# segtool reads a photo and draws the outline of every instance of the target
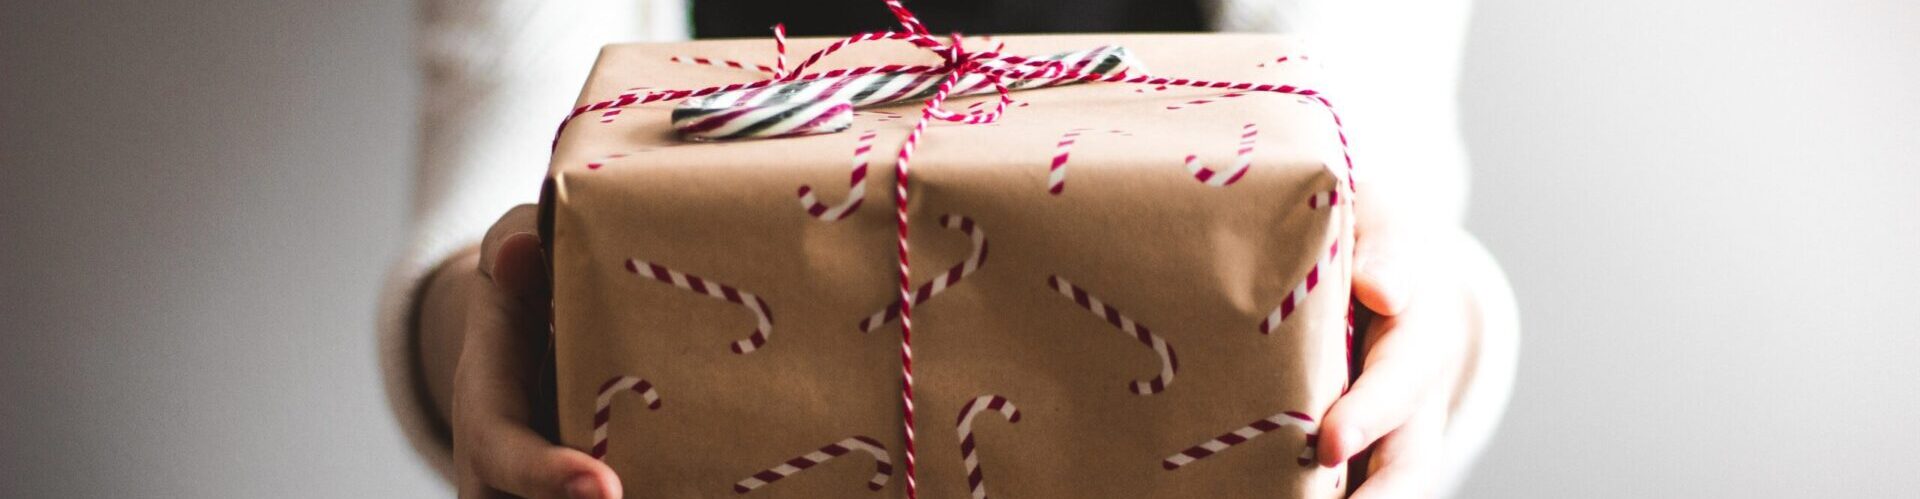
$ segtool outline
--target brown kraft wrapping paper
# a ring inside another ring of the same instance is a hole
[[[1222,99],[1220,90],[1116,84],[1083,84],[1016,92],[1017,106],[992,125],[933,124],[914,159],[911,199],[913,284],[940,281],[938,294],[914,307],[918,480],[923,497],[1339,497],[1346,471],[1298,464],[1311,439],[1287,412],[1318,420],[1348,380],[1351,211],[1335,123],[1320,102],[1290,95],[1257,93]],[[605,120],[596,112],[577,118],[557,143],[544,201],[554,275],[555,381],[560,437],[567,446],[604,453],[633,497],[905,497],[898,319],[863,332],[862,324],[897,298],[891,162],[920,108],[916,102],[861,112],[846,133],[713,143],[681,141],[670,129],[670,102],[635,106]],[[1007,53],[1048,54],[1119,43],[1133,51],[1155,75],[1287,84],[1316,88],[1312,63],[1273,62],[1299,46],[1289,38],[1251,35],[1005,36]],[[583,104],[636,88],[685,89],[764,79],[756,72],[669,62],[669,56],[770,60],[770,40],[726,40],[606,47],[581,94]],[[873,130],[862,206],[836,222],[811,217],[795,193],[805,184],[828,206],[846,199],[856,145]],[[891,63],[932,64],[936,57],[902,43],[868,43],[829,56],[817,70]],[[1256,130],[1248,171],[1230,185],[1202,183],[1186,166],[1189,153],[1211,169],[1229,169],[1249,128]],[[1066,135],[1077,128],[1060,193],[1049,193],[1049,171]],[[960,422],[969,403],[984,411],[969,420],[974,467],[964,458]],[[1298,304],[1266,334],[1261,323],[1289,300]],[[792,50],[807,54],[826,41],[799,38]],[[994,98],[976,96],[949,100],[949,110]]]

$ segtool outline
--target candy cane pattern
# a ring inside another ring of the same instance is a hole
[[[1049,194],[1058,196],[1063,192],[1066,173],[1066,166],[1072,149],[1081,134],[1094,130],[1085,128],[1073,128],[1064,133],[1057,144],[1056,150],[1050,162],[1047,189]],[[1124,136],[1132,136],[1129,132],[1115,129],[1104,131],[1110,134]]]
[[[624,158],[630,155],[627,153],[615,153],[604,156],[601,160],[587,163],[586,167],[591,170],[596,170],[602,168],[608,162],[612,160]]]
[[[839,205],[830,207],[820,202],[815,195],[811,185],[803,185],[799,187],[797,194],[799,201],[808,214],[820,220],[830,222],[839,220],[859,208],[865,197],[869,153],[872,149],[872,143],[878,131],[868,130],[858,138],[853,158],[849,182],[850,186],[846,200]]]
[[[963,232],[971,239],[973,251],[969,257],[946,272],[918,288],[914,294],[912,303],[917,306],[926,302],[933,297],[956,284],[962,279],[975,271],[984,263],[988,249],[985,233],[968,217],[948,214],[941,217],[940,222],[942,226]],[[862,332],[870,332],[884,326],[900,316],[899,301],[894,303],[858,323],[858,329]]]
[[[593,441],[590,454],[594,459],[603,459],[607,453],[608,441],[608,424],[610,420],[612,400],[617,393],[630,390],[639,394],[646,403],[649,410],[658,410],[661,405],[660,397],[651,383],[637,376],[615,376],[603,383],[596,399],[596,409],[593,422]]]
[[[1305,445],[1296,462],[1302,466],[1311,466],[1317,443],[1317,425],[1311,416],[1295,411],[1287,411],[1266,418],[1254,421],[1248,425],[1224,434],[1170,456],[1163,461],[1163,468],[1169,471],[1176,470],[1189,464],[1283,427],[1290,426],[1299,428],[1305,435]]]
[[[1225,187],[1238,181],[1248,170],[1251,164],[1254,142],[1258,132],[1255,124],[1249,123],[1244,126],[1235,162],[1226,170],[1224,175],[1219,171],[1213,170],[1206,167],[1199,162],[1196,155],[1189,154],[1185,160],[1187,168],[1197,180],[1207,185],[1218,187]]]
[[[986,411],[996,411],[1003,415],[1010,423],[1018,423],[1022,416],[1017,407],[1005,398],[997,395],[982,395],[970,401],[962,407],[956,426],[956,430],[960,440],[960,447],[963,463],[966,469],[971,495],[974,499],[985,499],[987,495],[983,482],[983,476],[977,454],[977,446],[971,429],[976,415]]]
[[[1247,95],[1247,92],[1231,92],[1208,98],[1202,98],[1193,100],[1180,104],[1170,105],[1165,108],[1168,110],[1178,110],[1190,107],[1194,107],[1228,99],[1235,98]]]
[[[1290,56],[1282,56],[1271,62],[1264,62],[1257,65],[1257,67],[1266,67],[1270,65],[1275,65],[1293,60],[1306,61],[1310,59],[1307,55],[1301,55],[1296,57]]]
[[[1311,267],[1306,275],[1298,285],[1284,296],[1278,306],[1259,325],[1259,331],[1263,334],[1269,334],[1294,313],[1297,308],[1303,304],[1306,297],[1319,284],[1321,269],[1331,267],[1331,260],[1338,252],[1337,240],[1322,257]]]
[[[1310,209],[1316,209],[1338,205],[1341,201],[1340,193],[1338,189],[1334,189],[1315,193],[1309,197],[1309,205]]]
[[[670,269],[657,264],[636,259],[629,259],[626,263],[627,270],[637,275],[645,276],[673,286],[741,305],[754,313],[757,323],[755,330],[746,338],[733,342],[730,349],[737,354],[750,354],[765,344],[771,332],[772,320],[770,309],[762,298],[754,294],[740,291],[735,288]]]
[[[1063,191],[1066,172],[1065,166],[1069,158],[1070,152],[1079,134],[1087,130],[1083,128],[1073,128],[1064,133],[1060,139],[1050,165],[1047,185],[1049,194],[1058,196]]]
[[[870,490],[878,491],[884,488],[893,473],[893,466],[889,455],[884,445],[872,438],[865,436],[853,436],[761,471],[736,483],[733,489],[740,494],[745,494],[756,489],[837,457],[859,450],[872,456],[876,462],[876,472],[866,485]]]
[[[1049,276],[1047,282],[1050,287],[1083,308],[1104,319],[1120,331],[1134,338],[1154,351],[1162,361],[1159,376],[1146,381],[1134,381],[1130,383],[1132,391],[1141,395],[1150,395],[1164,391],[1173,379],[1179,368],[1177,357],[1172,347],[1161,337],[1153,333],[1147,326],[1139,324],[1096,297],[1058,276]]]

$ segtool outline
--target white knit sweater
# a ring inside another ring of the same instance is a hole
[[[378,314],[379,353],[391,407],[414,448],[443,476],[451,476],[449,441],[422,392],[411,321],[421,280],[449,255],[477,241],[495,219],[511,206],[535,201],[548,158],[548,141],[555,122],[572,104],[601,46],[613,42],[685,40],[689,34],[687,0],[420,0],[418,53],[427,83],[422,96],[422,145],[413,206],[410,245],[388,273]],[[1457,219],[1464,213],[1467,163],[1456,125],[1455,92],[1470,0],[1210,0],[1206,6],[1217,30],[1301,33],[1314,41],[1313,55],[1339,80],[1335,88],[1364,174],[1421,189],[1394,195],[1416,196]],[[1517,321],[1503,278],[1495,274],[1479,285],[1491,295],[1479,310],[1480,348],[1470,385],[1457,400],[1448,431],[1449,452],[1454,456],[1448,487],[1460,480],[1494,428],[1506,403],[1517,353]],[[1478,246],[1465,240],[1459,256],[1493,267]]]

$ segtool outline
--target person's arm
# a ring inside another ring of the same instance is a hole
[[[427,464],[451,481],[456,474],[449,412],[452,371],[462,347],[460,328],[430,338],[414,328],[419,323],[446,325],[445,315],[479,297],[486,283],[475,267],[481,235],[510,207],[535,200],[548,157],[548,140],[558,120],[569,110],[601,45],[617,42],[685,39],[688,22],[684,0],[582,0],[562,2],[531,0],[418,0],[416,43],[422,70],[420,146],[408,247],[389,271],[382,292],[378,319],[379,353],[390,405],[405,435]]]
[[[1368,465],[1374,474],[1356,497],[1442,497],[1458,486],[1499,423],[1513,383],[1519,344],[1518,318],[1509,284],[1496,262],[1463,227],[1468,185],[1468,160],[1458,125],[1457,91],[1471,1],[1460,0],[1210,0],[1217,29],[1291,33],[1306,36],[1312,45],[1305,54],[1312,63],[1325,65],[1333,78],[1326,88],[1348,127],[1361,186],[1356,202],[1360,210],[1355,291],[1363,305],[1382,316],[1368,331],[1362,377],[1328,414],[1322,434],[1321,460],[1328,464],[1344,461],[1370,447],[1374,452]]]

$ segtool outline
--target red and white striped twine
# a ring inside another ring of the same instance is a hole
[[[870,490],[878,491],[883,489],[893,473],[893,465],[885,446],[876,440],[866,436],[853,436],[825,446],[772,467],[761,471],[736,483],[734,489],[738,494],[745,494],[761,487],[835,458],[857,450],[872,456],[875,461],[875,473],[866,485]]]
[[[1247,123],[1243,128],[1234,163],[1224,171],[1218,171],[1205,167],[1198,159],[1197,155],[1190,154],[1185,159],[1186,167],[1196,180],[1213,187],[1224,187],[1235,183],[1248,171],[1251,165],[1255,140],[1259,132],[1255,124]]]
[[[984,499],[988,496],[984,486],[976,442],[973,433],[973,423],[976,416],[984,412],[997,411],[1011,423],[1018,423],[1022,417],[1018,408],[1006,398],[996,395],[982,395],[968,402],[962,407],[956,425],[956,431],[960,440],[960,450],[965,468],[972,499]]]
[[[957,283],[980,268],[987,256],[988,247],[985,233],[970,218],[951,214],[940,217],[941,226],[960,231],[969,237],[972,244],[972,253],[964,260],[920,287],[911,294],[912,305],[923,304]],[[863,320],[857,326],[861,332],[870,332],[883,327],[894,319],[902,316],[904,308],[897,302]]]
[[[761,64],[746,63],[741,61],[693,56],[676,56],[668,57],[671,62],[693,65],[704,65],[756,71],[766,73],[778,75],[778,68]]]
[[[1050,287],[1083,308],[1102,318],[1121,332],[1135,339],[1152,350],[1160,358],[1161,368],[1158,376],[1144,381],[1132,381],[1129,386],[1133,392],[1142,395],[1151,395],[1164,391],[1173,380],[1179,368],[1179,363],[1173,348],[1161,337],[1155,334],[1146,326],[1136,322],[1105,302],[1058,276],[1049,276],[1047,282]]]
[[[1163,468],[1170,471],[1179,469],[1198,460],[1206,458],[1222,451],[1283,427],[1292,426],[1300,429],[1305,435],[1305,445],[1296,462],[1302,466],[1311,466],[1317,443],[1317,425],[1312,417],[1300,412],[1288,411],[1262,419],[1179,452],[1163,460]]]
[[[646,403],[646,407],[651,410],[658,410],[661,405],[660,398],[652,384],[646,380],[635,376],[616,376],[603,383],[597,396],[593,424],[593,436],[590,453],[594,459],[603,459],[607,453],[608,443],[608,426],[611,416],[611,409],[613,397],[620,392],[629,391],[639,394]]]
[[[839,40],[812,54],[777,78],[698,89],[624,93],[612,99],[590,103],[575,108],[559,125],[552,144],[555,148],[567,125],[582,114],[654,102],[692,98],[745,89],[763,88],[789,82],[887,72],[924,73],[946,73],[938,90],[924,102],[918,120],[894,160],[897,263],[899,268],[898,291],[902,329],[900,348],[906,490],[909,499],[917,498],[915,424],[912,366],[912,310],[915,294],[910,279],[908,207],[911,159],[931,120],[975,124],[996,122],[1009,101],[1006,80],[1050,78],[1062,81],[1105,82],[1155,86],[1175,86],[1289,94],[1313,99],[1327,109],[1333,121],[1350,179],[1353,163],[1342,120],[1330,101],[1316,90],[1291,85],[1173,78],[1130,73],[1124,70],[1114,72],[1084,71],[1054,62],[996,52],[970,52],[961,45],[958,33],[945,43],[935,37],[897,0],[882,0],[904,30],[862,33]],[[940,56],[944,63],[936,66],[885,65],[806,73],[806,69],[821,59],[852,44],[881,40],[902,40]],[[978,76],[1003,95],[1000,105],[989,111],[950,112],[941,108],[962,76]]]
[[[761,298],[754,294],[740,291],[736,288],[670,269],[655,263],[630,258],[626,263],[626,269],[634,274],[648,277],[673,286],[737,304],[753,312],[757,323],[755,328],[746,338],[732,342],[731,349],[738,354],[750,354],[764,345],[771,334],[772,318],[769,307]]]

